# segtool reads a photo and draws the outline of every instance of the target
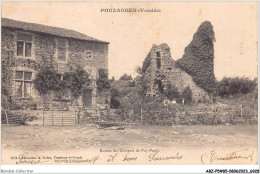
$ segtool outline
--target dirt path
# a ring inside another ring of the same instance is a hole
[[[109,130],[99,129],[93,125],[80,125],[76,126],[60,127],[24,126],[10,126],[2,125],[2,149],[30,150],[34,151],[49,150],[55,151],[56,150],[84,149],[92,147],[96,148],[115,147],[125,148],[134,146],[147,147],[155,146],[164,148],[171,147],[191,148],[216,147],[220,148],[231,147],[238,147],[257,148],[258,138],[256,125],[250,126],[175,126],[169,127],[165,126],[129,126],[124,130]]]

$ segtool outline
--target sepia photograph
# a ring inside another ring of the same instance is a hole
[[[258,164],[258,1],[184,2],[173,1],[157,2],[142,2],[128,1],[119,2],[69,1],[27,2],[3,1],[1,7],[1,164],[29,165],[46,164],[63,164],[67,165],[86,164],[126,164],[169,164],[203,165],[216,164]],[[259,169],[246,172],[258,173]],[[11,171],[1,170],[6,173]]]

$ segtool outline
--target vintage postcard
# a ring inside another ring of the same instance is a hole
[[[1,164],[92,164],[241,164],[258,164],[258,2],[175,2],[171,1],[161,2],[76,2],[21,2],[5,1],[0,4],[2,9],[1,20]]]

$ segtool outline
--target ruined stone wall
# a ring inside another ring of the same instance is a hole
[[[203,89],[197,86],[193,80],[191,76],[184,71],[180,69],[173,66],[172,72],[170,72],[167,76],[171,84],[176,86],[179,90],[179,91],[183,91],[183,89],[189,86],[190,86],[191,90],[193,95],[192,94],[193,99],[195,102],[202,101],[209,101],[210,99],[208,93]]]
[[[190,75],[186,73],[186,72],[175,66],[175,61],[172,59],[170,49],[168,45],[166,44],[162,44],[158,46],[154,45],[153,46],[150,53],[152,59],[151,62],[150,67],[148,67],[146,72],[145,73],[146,79],[147,77],[150,81],[150,89],[149,94],[155,96],[159,94],[160,90],[158,85],[158,81],[161,81],[164,92],[165,91],[167,84],[171,84],[177,87],[180,93],[181,92],[187,87],[190,86],[191,89],[193,94],[193,99],[195,102],[202,101],[207,101],[211,98],[209,98],[209,94],[203,89],[197,86]],[[160,69],[159,67],[158,69],[157,63],[158,65],[157,59],[160,59],[161,65]]]
[[[14,81],[15,77],[15,71],[28,71],[32,72],[32,78],[33,80],[38,70],[39,63],[45,60],[52,60],[56,67],[59,73],[63,73],[68,71],[68,63],[77,64],[75,63],[81,64],[84,68],[90,75],[93,80],[89,87],[93,89],[92,103],[95,105],[97,104],[96,98],[97,98],[95,82],[97,78],[98,70],[100,68],[108,69],[108,44],[104,44],[100,43],[84,41],[73,39],[65,38],[66,40],[67,53],[65,62],[57,61],[57,41],[58,37],[46,34],[18,30],[11,28],[2,27],[1,48],[2,72],[2,77],[5,73],[5,84],[11,87],[8,90],[15,100],[23,102],[25,99],[14,98],[14,93],[15,85]],[[26,57],[17,56],[17,32],[21,32],[32,35],[32,55],[30,58]],[[39,95],[36,90],[33,90],[32,98],[26,100],[32,100],[38,103],[42,103],[42,99]],[[81,102],[81,96],[78,101]]]

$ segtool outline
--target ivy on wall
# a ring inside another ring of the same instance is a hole
[[[63,89],[64,86],[62,85],[61,81],[58,77],[58,74],[56,70],[50,67],[44,67],[46,68],[42,68],[38,71],[36,76],[34,80],[35,89],[39,92],[40,95],[42,95],[46,94],[50,91],[58,91],[62,89]]]
[[[109,79],[108,78],[108,73],[106,69],[100,68],[98,71],[98,78],[96,82],[97,88],[98,93],[102,93],[101,92],[109,90],[111,88],[111,84]]]
[[[151,60],[151,53],[149,52],[143,63],[142,68],[142,72],[145,73],[147,68],[150,66],[152,58]]]
[[[74,98],[78,98],[81,94],[83,89],[84,84],[88,81],[90,81],[89,76],[89,75],[86,71],[81,68],[79,68],[69,72],[64,73],[63,81],[65,88],[66,88],[70,89],[71,93]]]
[[[185,48],[185,52],[182,58],[177,61],[176,65],[187,73],[192,76],[194,82],[200,87],[204,89],[208,92],[212,92],[214,90],[215,86],[214,63],[214,47],[213,43],[215,40],[215,33],[214,33],[212,24],[208,21],[204,21],[199,27],[196,33],[194,34],[193,39],[189,45]]]
[[[6,54],[7,56],[3,58],[2,56],[1,65],[1,106],[4,108],[8,108],[12,102],[11,94],[12,92],[12,87],[11,89],[12,84],[11,81],[13,73],[11,68],[14,64],[13,60],[12,62],[13,53],[14,55],[13,51],[10,50],[6,52]]]
[[[61,74],[59,74],[55,65],[55,61],[53,60],[45,60],[44,62],[40,62],[39,65],[39,69],[34,80],[34,84],[36,89],[39,93],[40,95],[44,95],[51,91],[61,91],[65,89],[70,89],[71,93],[74,98],[78,98],[81,95],[83,87],[86,82],[90,80],[89,75],[81,66],[77,66],[76,68],[71,68],[70,66],[69,71],[68,71],[63,74],[63,78],[61,78]]]

